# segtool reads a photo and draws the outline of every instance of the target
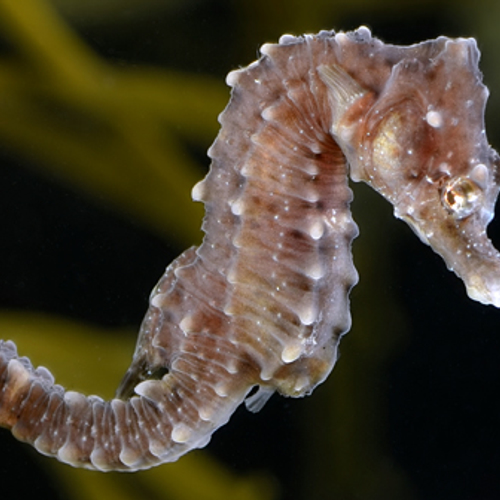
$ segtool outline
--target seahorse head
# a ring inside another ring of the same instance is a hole
[[[389,78],[377,90],[365,89],[350,76],[328,68],[320,68],[320,72],[329,89],[333,106],[332,131],[349,161],[352,179],[366,181],[393,204],[396,216],[406,221],[420,238],[442,256],[449,268],[463,279],[470,297],[484,303],[500,306],[500,256],[487,237],[486,228],[492,218],[499,187],[499,157],[487,142],[484,124],[484,112],[488,91],[482,83],[478,67],[479,53],[474,39],[453,40],[442,37],[436,40],[410,47],[392,67]]]

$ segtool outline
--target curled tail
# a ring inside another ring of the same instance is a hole
[[[169,374],[162,379],[142,382],[136,390],[141,393],[126,400],[116,399],[105,401],[96,396],[86,397],[79,393],[68,391],[57,385],[49,371],[42,367],[35,369],[27,358],[18,357],[15,344],[10,341],[0,341],[0,425],[9,428],[17,439],[30,443],[42,454],[56,457],[61,461],[74,466],[100,470],[126,470],[131,471],[147,468],[160,463],[174,461],[189,450],[206,446],[214,429],[225,423],[246,395],[245,389],[236,395],[219,393],[199,379],[195,388],[193,375],[198,371],[195,363],[190,362],[191,375],[183,377],[181,373]],[[210,404],[199,404],[202,399]]]

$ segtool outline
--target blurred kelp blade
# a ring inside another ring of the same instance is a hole
[[[107,24],[116,17],[118,12],[133,12],[137,15],[142,12],[152,15],[161,15],[178,8],[181,5],[185,7],[186,5],[199,3],[199,0],[87,0],[83,1],[79,0],[49,0],[63,15],[80,22],[89,23],[97,23],[101,22]]]
[[[59,463],[54,466],[54,471],[68,491],[72,492],[72,500],[104,499],[109,500],[135,500],[145,498],[152,500],[168,499],[173,500],[219,500],[223,499],[240,500],[273,500],[278,498],[276,485],[271,479],[263,475],[238,476],[230,472],[201,451],[197,451],[168,466],[135,473],[133,475],[116,473],[103,473],[70,468]]]
[[[69,389],[95,394],[105,398],[112,398],[118,384],[130,363],[136,334],[133,330],[119,329],[107,329],[44,314],[21,312],[1,312],[0,317],[0,329],[3,338],[15,340],[20,353],[29,352],[34,366],[46,365],[54,375],[57,382]]]
[[[5,59],[0,62],[0,109],[3,118],[0,122],[0,140],[2,144],[28,159],[36,166],[97,198],[102,197],[114,203],[119,210],[137,217],[153,230],[182,244],[200,240],[200,222],[203,212],[201,205],[192,203],[189,193],[192,186],[202,175],[202,171],[186,150],[182,142],[207,144],[217,131],[216,116],[227,100],[228,93],[222,82],[214,83],[210,78],[148,69],[143,70],[116,68],[100,59],[73,33],[47,4],[38,0],[5,0],[0,6],[0,24],[3,33],[20,57],[15,61]]]

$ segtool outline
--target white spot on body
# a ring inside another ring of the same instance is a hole
[[[178,423],[173,426],[171,437],[172,437],[172,440],[178,443],[185,443],[191,438],[193,433],[192,429],[183,423]]]
[[[151,400],[157,399],[154,397],[157,392],[158,386],[159,381],[148,380],[144,380],[146,381],[141,382],[134,387],[134,391],[137,395],[142,396]]]
[[[160,293],[158,293],[151,298],[151,305],[156,308],[161,309],[164,303],[165,297],[166,299],[166,294]]]
[[[193,316],[191,315],[187,315],[180,321],[179,325],[180,329],[185,333],[190,333],[192,330],[194,326]]]
[[[230,204],[231,210],[231,212],[235,215],[239,216],[243,213],[244,209],[244,204],[242,200],[238,199]]]
[[[295,391],[298,393],[302,393],[310,384],[309,379],[306,377],[300,377],[297,381],[294,387]]]
[[[316,188],[311,188],[307,190],[307,191],[304,199],[309,202],[312,203],[314,203],[318,201],[320,197],[318,192]]]
[[[335,41],[340,45],[344,45],[347,43],[349,43],[349,40],[346,34],[344,33],[337,33],[335,36]]]
[[[48,369],[42,366],[39,366],[35,371],[35,375],[49,384],[52,385],[54,384],[54,378],[53,376]]]
[[[307,306],[309,307],[304,307],[303,309],[298,311],[297,313],[303,325],[311,325],[316,320],[317,316],[317,312],[316,308],[312,306]]]
[[[283,362],[287,364],[293,362],[299,358],[303,351],[303,345],[295,343],[291,343],[284,348],[281,354],[281,358]]]
[[[218,396],[223,398],[227,397],[229,393],[227,385],[225,383],[219,382],[219,383],[215,385],[214,390]]]
[[[297,38],[293,35],[289,34],[283,34],[279,39],[279,44],[286,45],[288,45],[296,42]],[[264,47],[272,44],[264,44],[262,48],[261,47],[261,52]],[[264,52],[262,53],[266,53],[268,52]]]
[[[320,174],[319,173],[319,166],[314,163],[306,163],[303,167],[304,171],[308,174],[312,176]],[[314,144],[311,148],[311,151],[316,154],[317,154],[321,153],[321,149],[318,147],[314,147]]]
[[[322,220],[320,219],[316,219],[309,227],[309,234],[314,240],[318,240],[323,236],[324,232],[324,224]]]
[[[273,121],[276,117],[273,106],[269,106],[265,108],[261,113],[262,118],[267,121]]]
[[[249,162],[246,162],[242,167],[239,173],[245,177],[249,177],[251,174],[251,170]]]
[[[80,393],[73,391],[68,391],[64,393],[64,402],[70,406],[84,403],[86,399],[84,395]]]
[[[367,26],[363,25],[362,25],[355,31],[356,35],[362,39],[365,44],[371,37],[371,31]]]
[[[120,461],[125,465],[129,467],[133,467],[140,459],[141,458],[139,454],[135,451],[128,448],[123,448],[119,455],[119,457]]]
[[[8,377],[9,375],[8,383],[2,387],[2,392],[7,392],[7,389],[11,394],[15,394],[18,390],[22,388],[29,383],[30,378],[30,374],[23,365],[18,359],[11,359],[8,363]]]
[[[79,457],[79,452],[77,448],[72,442],[66,441],[66,443],[58,450],[57,455],[58,459],[62,462],[70,464],[77,464]]]
[[[451,175],[450,166],[448,163],[444,162],[440,164],[438,168],[440,172],[441,172],[447,175]]]
[[[202,180],[194,185],[191,192],[191,196],[193,200],[198,202],[203,201],[205,193],[205,187],[204,180]]]
[[[324,275],[325,273],[323,268],[320,263],[316,263],[308,268],[307,271],[307,276],[315,280],[321,279]]]
[[[234,374],[238,373],[238,369],[237,365],[236,360],[230,360],[227,365],[226,368],[229,374]]]
[[[230,305],[229,305],[224,308],[224,314],[228,316],[233,316],[234,314],[234,310],[232,306]]]
[[[198,413],[200,417],[200,419],[207,422],[212,420],[214,415],[214,411],[210,408],[204,407],[206,408],[200,408],[198,409]]]
[[[227,279],[228,283],[233,284],[235,284],[237,281],[237,273],[235,269],[233,267],[227,274]]]
[[[488,169],[485,164],[480,163],[475,166],[471,172],[469,177],[477,184],[484,189],[488,186],[489,174]]]
[[[229,72],[226,77],[226,84],[230,87],[234,87],[237,83],[237,81],[239,76],[240,70],[234,70],[230,72]]]
[[[274,370],[271,369],[271,367],[267,367],[262,369],[260,375],[261,380],[264,381],[270,380],[273,376]]]
[[[425,117],[426,122],[432,127],[435,128],[440,128],[443,124],[443,118],[441,113],[437,111],[433,110],[429,110],[431,111],[428,111]]]

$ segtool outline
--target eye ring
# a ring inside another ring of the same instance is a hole
[[[447,210],[457,219],[462,219],[474,213],[480,206],[482,191],[478,185],[468,178],[458,177],[447,183],[442,192],[442,201]]]

